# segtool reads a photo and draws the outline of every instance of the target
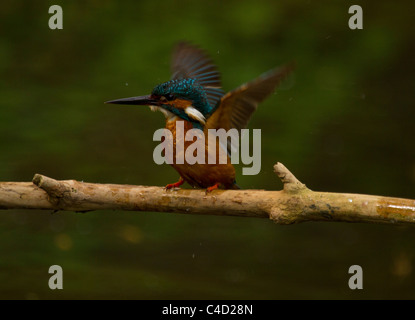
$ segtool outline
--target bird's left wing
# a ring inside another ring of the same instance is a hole
[[[206,126],[213,129],[223,128],[227,130],[235,128],[239,131],[246,127],[253,113],[257,108],[259,103],[272,93],[280,83],[294,68],[294,64],[287,64],[282,67],[268,71],[252,81],[244,84],[237,88],[229,92],[221,98],[220,105],[208,120]]]
[[[236,128],[240,134],[240,130],[246,127],[252,115],[257,108],[259,103],[272,93],[281,82],[294,68],[294,63],[290,63],[279,68],[274,69],[263,74],[257,78],[250,82],[246,83],[224,95],[221,99],[219,107],[216,110],[208,119],[206,125],[206,129],[217,129],[222,128],[228,131],[229,129]],[[231,150],[231,147],[228,143],[228,154]]]

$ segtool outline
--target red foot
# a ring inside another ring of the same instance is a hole
[[[212,186],[207,188],[206,191],[206,193],[209,193],[216,189],[218,189],[218,188],[220,184],[221,183],[216,183],[216,184]]]
[[[178,182],[171,184],[166,185],[165,189],[168,190],[172,188],[177,188],[179,187],[185,182],[181,176],[180,179]]]

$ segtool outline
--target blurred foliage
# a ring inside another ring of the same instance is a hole
[[[157,166],[152,160],[153,132],[164,125],[163,117],[148,110],[103,104],[106,100],[150,93],[153,86],[169,79],[170,53],[174,44],[183,39],[198,44],[210,52],[222,73],[225,90],[229,90],[280,64],[293,60],[297,63],[296,72],[274,95],[261,105],[249,127],[262,129],[262,172],[256,176],[242,176],[238,166],[238,184],[244,188],[279,189],[281,184],[272,171],[272,165],[279,160],[313,190],[374,194],[415,198],[414,58],[415,36],[412,30],[414,4],[384,1],[373,3],[359,1],[364,10],[364,29],[352,31],[348,27],[350,2],[344,1],[174,1],[17,1],[5,0],[0,12],[0,181],[30,181],[36,172],[60,179],[75,179],[94,182],[161,186],[177,180],[178,174],[169,166]],[[0,219],[0,298],[36,299],[57,298],[121,298],[148,299],[170,298],[267,299],[302,298],[415,298],[414,264],[415,229],[376,225],[313,223],[284,227],[277,226],[266,220],[156,213],[94,212],[84,214],[23,211],[1,211]],[[64,271],[64,291],[51,291],[47,286],[49,265],[60,264]],[[348,288],[348,267],[354,264],[362,265],[364,272],[364,290],[354,292]],[[64,14],[63,30],[50,30],[48,9],[51,4],[61,4]]]

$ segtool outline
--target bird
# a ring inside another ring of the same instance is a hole
[[[171,79],[154,87],[151,94],[107,101],[104,103],[127,105],[140,105],[149,106],[152,111],[161,111],[166,119],[166,128],[172,132],[174,148],[172,166],[180,175],[179,181],[166,185],[165,189],[179,188],[185,181],[194,188],[206,189],[206,194],[216,189],[241,189],[236,183],[234,165],[230,162],[231,142],[228,141],[226,146],[217,144],[216,151],[216,158],[219,153],[219,148],[226,148],[227,158],[226,163],[218,163],[188,163],[185,158],[183,163],[176,162],[176,145],[180,142],[184,143],[184,152],[193,141],[177,141],[180,136],[176,134],[179,124],[184,128],[184,134],[191,129],[198,129],[207,136],[209,129],[223,129],[227,131],[234,128],[240,133],[247,125],[252,115],[262,101],[275,91],[278,85],[290,74],[294,67],[293,61],[284,65],[271,70],[225,94],[222,89],[220,73],[208,53],[199,47],[189,42],[183,41],[177,44],[173,51],[171,63]],[[207,157],[213,151],[208,150],[206,138],[205,152]]]

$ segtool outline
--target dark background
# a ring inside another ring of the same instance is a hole
[[[338,1],[222,1],[6,1],[0,10],[0,181],[30,181],[36,172],[58,179],[75,179],[92,182],[163,186],[177,180],[178,174],[168,165],[158,166],[153,162],[152,153],[158,142],[152,142],[153,131],[164,126],[164,117],[143,108],[103,105],[107,100],[149,93],[156,84],[169,80],[170,53],[175,43],[184,39],[200,45],[212,55],[222,73],[224,89],[229,90],[280,64],[293,60],[297,62],[295,74],[272,96],[260,106],[248,128],[262,128],[262,171],[257,176],[243,176],[237,166],[237,182],[243,188],[276,190],[283,187],[271,168],[279,160],[312,190],[385,195],[415,199],[414,51],[413,3],[384,1],[374,3]],[[308,223],[281,227],[265,219],[131,212],[103,211],[80,214],[61,212],[11,210],[0,212],[0,298],[34,299],[89,298],[172,299],[340,299],[382,298],[409,299],[415,298],[414,265],[415,229],[410,227],[337,223]],[[365,289],[351,291],[348,286],[348,268],[355,263],[363,267]],[[64,273],[64,290],[48,289],[49,265],[62,265]],[[353,4],[363,5],[364,30],[350,30],[348,8]],[[63,7],[63,30],[50,30],[48,8],[55,3]]]

